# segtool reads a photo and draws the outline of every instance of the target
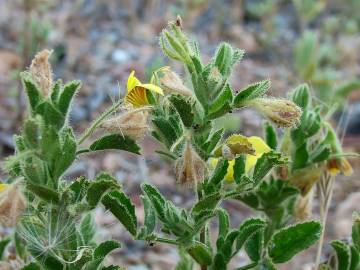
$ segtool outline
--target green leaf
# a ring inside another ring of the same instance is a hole
[[[20,236],[18,232],[15,232],[14,235],[14,242],[16,253],[21,259],[25,260],[27,256],[26,247],[25,248],[26,243],[25,242]]]
[[[183,248],[180,248],[179,251],[180,259],[177,264],[175,268],[175,270],[193,270],[194,266],[194,261],[189,255]]]
[[[238,108],[244,106],[245,102],[262,96],[269,90],[270,86],[270,82],[269,80],[265,80],[250,85],[245,88],[241,90],[239,94],[237,94],[234,100],[234,107]]]
[[[74,161],[76,157],[77,144],[76,141],[75,137],[71,128],[65,127],[61,132],[60,140],[61,144],[61,150],[57,155],[53,156],[53,174],[54,178],[58,178],[71,166]]]
[[[233,95],[232,96],[232,91],[229,85],[227,83],[226,85],[222,91],[212,104],[209,107],[208,115],[208,119],[213,119],[218,118],[227,113],[231,110],[231,106]]]
[[[60,199],[57,191],[49,188],[47,186],[39,185],[28,182],[27,185],[27,189],[28,189],[34,194],[45,201],[51,203],[58,203]]]
[[[135,207],[127,196],[123,192],[115,190],[108,193],[104,196],[101,201],[106,209],[110,210],[112,213],[124,226],[134,237],[137,232],[137,222],[135,212]]]
[[[233,58],[233,50],[230,44],[224,42],[222,43],[221,43],[217,50],[214,63],[215,65],[223,76],[227,77],[230,75],[233,61],[232,56]]]
[[[28,147],[36,149],[38,146],[40,134],[39,135],[39,130],[38,121],[34,118],[30,118],[25,121],[22,133],[23,135],[24,141]]]
[[[344,83],[336,87],[334,91],[335,92],[335,96],[345,98],[353,91],[358,90],[360,89],[360,79],[355,79]]]
[[[280,153],[273,151],[269,151],[271,152],[264,153],[257,161],[254,170],[253,175],[253,179],[255,186],[269,173],[271,169],[279,165],[282,165],[287,163],[288,162],[287,158],[282,157]]]
[[[76,92],[80,87],[81,86],[81,82],[79,81],[71,81],[65,85],[63,90],[60,95],[58,103],[58,107],[59,111],[63,113],[63,115],[66,115],[67,113],[72,100]]]
[[[266,143],[271,149],[276,150],[277,148],[277,143],[278,145],[277,138],[277,134],[275,128],[269,122],[265,122],[264,126],[265,136],[264,135]]]
[[[357,248],[353,246],[350,246],[351,252],[351,263],[349,269],[350,270],[357,270],[359,269],[360,261],[360,255],[359,250],[355,249]]]
[[[209,180],[209,184],[212,185],[218,185],[224,178],[227,172],[228,166],[228,160],[221,158],[216,165],[216,166]]]
[[[160,220],[164,221],[165,217],[165,205],[166,201],[165,199],[158,190],[158,189],[151,185],[146,183],[143,183],[142,185],[142,189],[143,191],[149,199],[153,206],[155,210],[157,215],[160,219]]]
[[[230,225],[229,216],[227,212],[224,209],[220,208],[217,210],[219,222],[219,230],[218,237],[222,237],[225,238],[228,233]]]
[[[171,95],[169,98],[170,101],[176,109],[185,127],[189,127],[193,124],[194,118],[194,114],[192,111],[192,107],[191,100],[187,99],[184,97],[180,95]]]
[[[156,217],[155,212],[151,203],[151,202],[148,197],[142,196],[141,195],[141,199],[143,203],[144,209],[144,216],[145,214],[144,220],[144,224],[139,233],[137,237],[139,239],[144,239],[148,236],[152,234],[155,229],[156,225]]]
[[[311,100],[309,86],[306,84],[301,84],[294,89],[291,95],[294,103],[303,109],[306,109],[310,104]]]
[[[337,257],[337,269],[340,270],[348,270],[350,269],[351,261],[351,251],[350,246],[341,241],[336,240],[331,242],[331,246],[335,249]]]
[[[160,142],[164,143],[169,149],[177,139],[178,138],[176,129],[171,125],[170,121],[163,116],[155,116],[152,120],[155,128],[155,132],[158,134]]]
[[[268,253],[274,263],[283,263],[289,260],[299,252],[308,248],[316,242],[319,238],[322,230],[321,226],[319,222],[311,221],[301,223],[291,226],[285,228],[278,231],[272,236],[271,241],[268,247]]]
[[[218,144],[222,137],[224,133],[224,129],[219,129],[210,135],[207,141],[205,142],[204,147],[207,151],[209,153],[211,153]]]
[[[51,125],[59,129],[64,126],[65,118],[62,114],[58,109],[54,107],[54,105],[47,101],[44,101],[36,106],[36,113],[41,115],[47,125]]]
[[[304,168],[308,163],[309,158],[309,154],[307,148],[307,144],[305,143],[301,145],[302,146],[296,148],[294,155],[292,167],[294,169],[292,170]]]
[[[234,172],[234,179],[237,184],[240,185],[242,184],[243,177],[245,174],[245,173],[246,155],[241,154],[235,158],[235,163],[233,168]]]
[[[90,207],[91,208],[95,208],[101,199],[104,194],[111,190],[120,188],[120,187],[115,178],[106,173],[103,173],[96,177],[96,179],[92,182],[91,182],[87,190],[87,192],[86,199]]]
[[[355,214],[355,219],[353,223],[352,230],[352,239],[355,246],[359,251],[360,253],[360,218],[359,214]]]
[[[264,244],[264,231],[262,230],[257,230],[256,232],[251,235],[249,239],[245,242],[245,250],[247,254],[252,261],[256,262],[260,261],[263,248]]]
[[[96,228],[95,223],[93,217],[91,213],[87,213],[83,218],[81,221],[80,226],[80,232],[82,240],[84,246],[89,246],[92,242],[94,238],[96,232]]]
[[[21,76],[24,88],[27,94],[30,106],[32,112],[35,112],[37,105],[42,102],[42,98],[40,92],[38,88],[31,78],[30,74],[26,72],[22,72],[24,73],[21,73]]]
[[[8,244],[10,243],[11,239],[9,238],[5,238],[1,240],[0,241],[0,261],[3,258],[4,254],[4,252]]]
[[[103,258],[107,255],[112,251],[121,247],[121,245],[120,243],[115,241],[109,240],[110,241],[106,241],[97,246],[95,250],[94,251],[94,259],[98,259]]]
[[[52,88],[51,95],[51,100],[54,105],[57,105],[60,93],[61,92],[62,82],[61,80],[57,80],[53,86]]]
[[[140,154],[140,148],[136,143],[135,141],[130,138],[126,136],[122,136],[121,134],[110,134],[112,135],[107,135],[101,138],[96,140],[95,142],[91,144],[90,149],[91,151],[95,151],[113,149],[122,150],[130,152],[137,154]]]
[[[329,159],[329,158],[331,154],[331,149],[329,145],[319,144],[315,147],[315,148],[310,154],[309,158],[311,162],[321,162],[326,160]]]
[[[225,261],[224,255],[220,253],[217,253],[214,258],[214,261],[212,267],[213,270],[219,269],[223,270],[227,270],[227,265]]]
[[[221,194],[217,192],[217,193],[212,194],[205,197],[204,197],[197,202],[192,209],[191,213],[195,220],[196,220],[198,215],[204,210],[212,210],[216,208],[221,198]]]
[[[252,235],[260,230],[263,230],[267,225],[267,224],[264,220],[257,218],[249,218],[241,224],[238,230],[239,234],[236,240],[236,253],[241,249],[244,244]]]
[[[200,242],[197,242],[193,244],[188,248],[187,247],[187,251],[194,260],[200,265],[210,265],[212,262],[212,253],[210,248],[206,245]]]

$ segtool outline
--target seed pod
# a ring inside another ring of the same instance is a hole
[[[141,139],[149,132],[150,128],[148,121],[148,114],[147,110],[150,108],[145,108],[135,109],[131,107],[127,107],[120,115],[110,118],[103,122],[100,126],[110,132],[114,133],[118,133],[131,138],[135,140]]]
[[[6,227],[11,227],[15,226],[20,218],[26,207],[26,200],[21,192],[19,183],[12,183],[14,184],[7,185],[7,187],[1,191],[0,196],[0,224]]]
[[[310,192],[304,196],[299,196],[299,198],[297,199],[294,211],[294,215],[297,220],[300,221],[304,221],[310,219],[312,215],[313,201],[313,192]]]
[[[51,66],[49,62],[49,58],[52,52],[48,50],[44,50],[36,54],[30,66],[30,72],[34,81],[40,89],[44,97],[48,96],[50,92],[50,89],[53,83],[53,74]]]
[[[253,107],[264,115],[268,119],[274,123],[279,127],[288,128],[292,127],[298,123],[302,112],[301,108],[297,106],[294,102],[288,100],[282,99],[258,98],[251,100],[246,104]]]
[[[160,76],[159,80],[163,88],[167,91],[171,93],[177,93],[186,96],[192,96],[192,92],[189,88],[185,86],[182,80],[179,75],[171,70],[170,67],[163,67],[160,71]]]
[[[192,147],[191,143],[188,141],[186,141],[182,156],[177,159],[175,163],[175,171],[177,183],[196,189],[197,185],[204,180],[207,171],[206,164]]]
[[[290,183],[297,187],[300,191],[303,196],[304,196],[311,190],[313,186],[320,178],[323,173],[323,168],[319,167],[319,168],[314,167],[316,168],[309,168],[298,170],[296,170],[294,174],[289,179]]]

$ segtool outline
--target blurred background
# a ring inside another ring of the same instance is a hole
[[[127,76],[133,69],[141,80],[148,81],[153,71],[164,65],[173,65],[180,74],[184,74],[179,64],[171,62],[163,56],[158,44],[158,36],[169,20],[173,20],[178,14],[182,17],[185,30],[189,36],[199,42],[204,62],[210,58],[220,41],[226,41],[246,51],[245,57],[232,75],[233,89],[240,89],[249,83],[269,78],[272,82],[271,95],[282,96],[299,84],[307,82],[320,103],[334,111],[333,122],[337,127],[346,150],[356,152],[360,151],[360,0],[171,0],[0,0],[0,161],[12,154],[14,149],[12,137],[19,130],[25,111],[25,105],[22,86],[19,79],[19,72],[28,66],[36,52],[46,48],[53,49],[52,60],[55,79],[61,78],[65,81],[75,79],[83,80],[83,86],[72,107],[71,121],[78,133],[84,130],[90,121],[103,111],[120,95],[124,94]],[[139,195],[139,184],[145,180],[154,183],[169,198],[179,205],[190,206],[194,197],[192,192],[176,187],[172,167],[153,152],[160,146],[154,140],[147,138],[142,142],[144,158],[117,152],[93,155],[79,160],[65,175],[70,179],[82,175],[92,177],[103,169],[113,173],[137,206],[137,213],[142,216]],[[99,209],[95,214],[99,227],[98,238],[115,238],[123,241],[123,248],[113,254],[109,262],[121,265],[130,270],[159,270],[174,269],[179,256],[171,246],[149,246],[144,243],[133,241],[112,216]],[[351,159],[356,174],[347,179],[338,179],[328,221],[327,238],[348,238],[350,231],[352,211],[360,209],[359,160]],[[240,132],[246,135],[261,135],[262,118],[251,110],[245,110],[220,120],[217,124],[226,128],[227,132]],[[232,213],[235,226],[250,214],[250,210],[236,202],[227,202],[224,206]],[[308,269],[306,263],[314,261],[311,250],[298,257],[290,264],[282,265],[280,269]],[[244,263],[245,255],[241,254],[234,259],[234,267]],[[6,175],[0,170],[0,177],[5,179]]]

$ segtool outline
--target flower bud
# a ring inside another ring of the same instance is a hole
[[[172,93],[174,92],[185,96],[192,96],[192,92],[189,88],[185,86],[182,80],[177,73],[173,72],[170,68],[171,67],[164,67],[159,70],[160,72],[160,76],[159,80],[165,90]]]
[[[150,109],[145,107],[139,109],[135,109],[131,107],[127,107],[124,111],[119,114],[118,116],[112,117],[104,121],[100,126],[101,127],[112,133],[118,133],[131,138],[135,140],[141,139],[149,132],[150,128],[148,121],[148,114],[147,110]]]
[[[177,183],[196,189],[197,185],[204,180],[207,171],[206,164],[192,147],[191,143],[188,140],[186,143],[181,157],[178,158],[175,163],[175,171]]]
[[[51,66],[49,62],[49,58],[52,52],[48,50],[44,50],[36,54],[30,66],[30,75],[31,73],[33,79],[37,85],[40,89],[44,97],[48,96],[50,92],[50,89],[53,83],[53,75]]]
[[[0,191],[0,224],[7,227],[11,227],[15,226],[20,218],[26,207],[26,200],[20,190],[20,186],[18,183],[14,183],[8,185]]]
[[[282,99],[257,98],[247,102],[248,105],[253,107],[264,115],[268,119],[274,123],[279,127],[290,128],[298,123],[302,112],[301,108],[297,106],[294,102],[288,100]]]

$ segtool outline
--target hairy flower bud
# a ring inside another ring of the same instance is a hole
[[[177,183],[187,186],[192,187],[196,189],[198,183],[204,180],[207,171],[206,164],[192,147],[191,143],[188,140],[186,143],[181,157],[178,158],[175,163],[175,170]]]
[[[170,68],[171,67],[164,67],[159,70],[160,77],[159,80],[163,88],[167,91],[171,93],[177,93],[186,96],[192,96],[192,92],[189,88],[185,86],[182,80],[177,73],[173,72]]]
[[[124,111],[119,114],[118,116],[112,117],[104,121],[100,126],[101,127],[112,133],[118,133],[131,138],[135,140],[141,139],[149,132],[150,128],[148,121],[148,107],[144,107],[137,109],[131,107],[127,107]]]
[[[288,100],[282,99],[257,98],[247,102],[247,106],[248,105],[253,107],[264,115],[268,119],[274,123],[279,127],[289,128],[294,126],[297,122],[298,124],[302,112],[301,108],[297,106],[294,102]]]
[[[50,89],[53,83],[53,75],[51,66],[49,62],[49,58],[52,52],[48,50],[44,50],[36,54],[30,66],[30,73],[32,76],[35,82],[40,89],[43,95],[44,96],[48,96],[50,92]]]
[[[21,192],[19,183],[15,183],[8,185],[0,191],[0,224],[7,227],[12,227],[16,225],[26,207],[26,200]]]

